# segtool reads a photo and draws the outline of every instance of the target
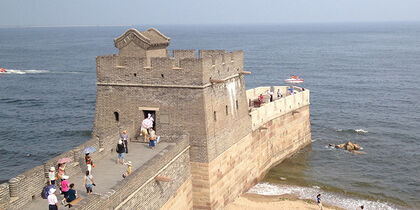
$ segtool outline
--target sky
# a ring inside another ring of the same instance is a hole
[[[128,25],[163,24],[267,24],[300,23],[360,22],[420,21],[420,0],[204,0],[151,0],[147,1],[137,0],[6,0],[0,0],[0,26],[59,26],[82,25]]]

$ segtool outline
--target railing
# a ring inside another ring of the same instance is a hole
[[[306,89],[304,91],[296,92],[292,95],[287,95],[287,92],[282,93],[283,97],[280,99],[276,99],[272,102],[264,103],[262,107],[257,108],[251,107],[250,109],[250,113],[252,121],[252,131],[257,129],[267,122],[285,114],[310,104],[310,91]],[[258,95],[265,92],[270,87],[262,87],[254,89],[247,90],[247,97],[252,100],[256,99]],[[287,86],[274,86],[283,91],[287,91]],[[276,93],[273,94],[276,96]]]

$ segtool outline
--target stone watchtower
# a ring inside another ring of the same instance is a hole
[[[101,139],[118,129],[128,129],[131,141],[135,141],[140,131],[141,122],[148,113],[155,115],[155,123],[156,133],[162,137],[162,141],[176,142],[177,138],[180,134],[186,133],[190,134],[190,152],[194,207],[206,206],[210,198],[209,175],[207,166],[217,157],[231,146],[251,132],[251,119],[249,115],[243,72],[243,51],[227,52],[223,50],[198,50],[198,57],[196,50],[166,50],[171,40],[156,29],[152,28],[142,32],[135,29],[129,29],[122,35],[114,40],[116,47],[120,50],[118,55],[97,56],[97,101],[95,111],[94,135]]]

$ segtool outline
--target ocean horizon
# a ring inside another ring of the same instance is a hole
[[[417,209],[420,205],[420,179],[418,175],[420,168],[420,104],[420,84],[417,80],[420,76],[420,22],[375,23],[321,23],[218,25],[153,25],[172,39],[169,49],[209,49],[244,50],[244,69],[253,73],[246,77],[246,88],[273,85],[286,85],[283,81],[291,75],[298,75],[305,79],[304,87],[311,90],[311,106],[312,144],[273,168],[256,188],[258,193],[272,192],[275,186],[278,193],[291,192],[293,187],[300,192],[303,197],[311,195],[313,189],[318,189],[330,194],[334,204],[350,200],[362,201],[378,208],[403,209]],[[112,40],[131,27],[143,30],[153,26],[135,26],[21,27],[0,27],[0,68],[5,68],[9,73],[0,75],[0,117],[2,125],[0,129],[0,180],[3,182],[65,151],[90,139],[93,124],[96,95],[96,56],[118,53]],[[328,144],[340,144],[348,141],[356,142],[361,145],[364,154],[358,155],[329,147]],[[279,177],[286,177],[286,182]]]

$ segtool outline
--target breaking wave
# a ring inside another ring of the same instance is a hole
[[[305,187],[286,185],[278,185],[267,183],[259,183],[250,189],[247,193],[252,193],[262,195],[280,195],[289,194],[297,196],[300,199],[306,199],[315,200],[317,194],[321,193],[323,202],[332,205],[340,207],[346,209],[356,209],[357,206],[363,205],[369,209],[377,209],[390,210],[399,209],[397,207],[387,203],[376,201],[372,201],[363,199],[359,199],[354,197],[349,197],[335,193],[323,191],[317,186],[309,187]]]

